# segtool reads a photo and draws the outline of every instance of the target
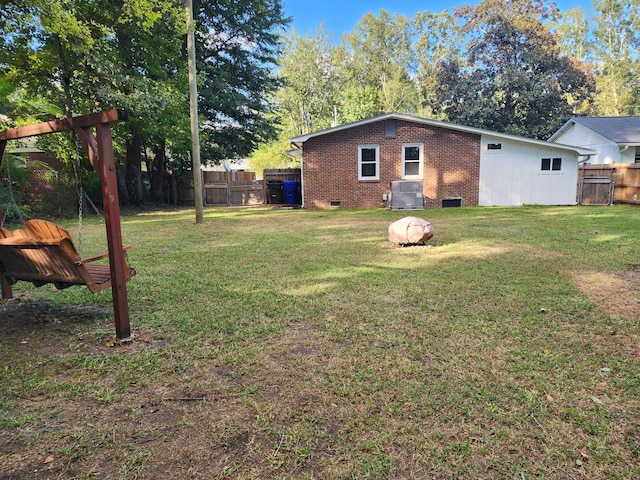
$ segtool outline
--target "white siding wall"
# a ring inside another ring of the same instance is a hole
[[[591,157],[588,164],[605,164],[621,162],[621,160],[618,146],[612,141],[581,125],[572,123],[571,127],[557,137],[553,142],[562,144],[589,148],[595,150],[597,154]]]
[[[479,206],[519,206],[525,204],[558,205],[576,205],[577,172],[578,153],[558,148],[534,145],[516,141],[483,136],[481,149]],[[562,169],[558,171],[541,171],[541,158],[562,158]],[[487,150],[487,143],[500,143],[503,147],[499,150]]]

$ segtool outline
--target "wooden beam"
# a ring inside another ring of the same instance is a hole
[[[99,171],[97,171],[101,184],[109,253],[109,261],[112,283],[112,293],[116,333],[116,339],[121,340],[128,340],[131,336],[127,291],[126,287],[127,279],[127,272],[122,239],[117,182],[111,128],[110,124],[98,124],[96,128],[96,134],[99,163]]]
[[[115,123],[126,120],[126,114],[123,110],[113,110],[91,114],[78,117],[73,117],[16,128],[0,132],[0,140],[12,140],[45,134],[68,131],[78,128],[91,127],[100,124],[108,124]]]
[[[85,127],[81,128],[76,128],[75,131],[78,138],[83,145],[83,146],[91,164],[100,179],[100,174],[101,168],[99,161],[98,147],[96,139],[89,127]]]
[[[7,299],[12,298],[13,295],[12,286],[2,278],[0,278],[0,290],[2,299]],[[3,156],[5,149],[7,141],[5,140],[0,140],[0,167],[2,164]],[[0,207],[0,227],[3,223],[2,213],[2,209]]]

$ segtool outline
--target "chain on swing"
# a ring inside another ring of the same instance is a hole
[[[78,205],[78,242],[77,240],[79,254],[81,259],[83,258],[83,209],[85,198],[104,223],[104,217],[97,207],[86,192],[83,187],[81,168],[81,158],[79,153],[78,142],[77,138],[74,136],[75,155],[76,157],[75,168],[78,187],[78,196],[79,200]]]

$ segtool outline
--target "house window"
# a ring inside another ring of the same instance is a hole
[[[423,144],[405,144],[402,148],[402,174],[403,178],[422,178],[423,170]]]
[[[358,180],[379,180],[379,145],[364,145],[358,147],[359,155],[358,163],[359,173]]]
[[[562,158],[542,158],[541,167],[541,171],[560,171],[562,164]]]
[[[541,169],[543,171],[549,171],[551,168],[551,159],[549,158],[542,158]]]
[[[634,163],[639,164],[640,162],[640,147],[636,146],[635,148],[635,152]]]

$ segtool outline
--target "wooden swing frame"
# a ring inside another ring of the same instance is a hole
[[[2,162],[7,141],[59,132],[74,131],[80,140],[100,181],[108,246],[108,254],[116,334],[117,341],[128,341],[131,337],[130,320],[126,284],[130,276],[125,257],[125,249],[122,242],[121,224],[114,152],[111,125],[126,120],[126,114],[120,110],[112,110],[103,112],[16,128],[0,132],[0,167]],[[11,285],[0,276],[1,282],[2,298],[11,298],[13,294]]]

